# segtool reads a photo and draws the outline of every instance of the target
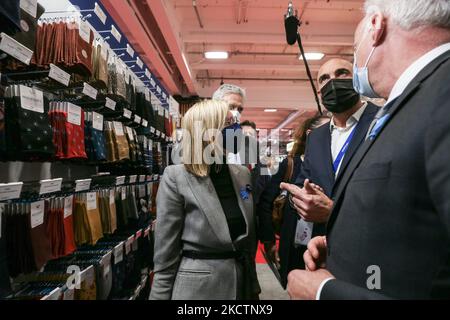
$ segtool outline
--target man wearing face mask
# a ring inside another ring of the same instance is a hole
[[[364,140],[370,125],[379,108],[371,103],[361,101],[360,95],[353,88],[352,72],[353,68],[351,63],[343,59],[331,59],[320,68],[318,75],[319,94],[323,104],[332,115],[331,122],[316,129],[308,137],[305,153],[305,157],[300,174],[295,181],[295,185],[282,183],[280,188],[289,191],[291,206],[294,210],[292,214],[298,214],[298,220],[296,225],[291,226],[291,238],[296,247],[306,250],[306,246],[312,237],[325,234],[325,224],[328,220],[333,204],[331,196],[336,179],[342,175],[356,152]],[[315,189],[315,185],[321,187]]]
[[[398,0],[394,1],[366,0],[365,9],[366,15],[355,32],[355,89],[366,96],[387,98],[387,103],[377,114],[369,129],[365,141],[351,161],[344,174],[338,177],[337,188],[333,191],[334,207],[327,225],[327,237],[318,237],[311,240],[303,257],[309,271],[296,270],[290,274],[288,289],[292,299],[446,299],[450,296],[450,147],[450,85],[450,2],[446,0]]]

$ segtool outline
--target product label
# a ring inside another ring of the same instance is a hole
[[[19,183],[0,184],[0,201],[15,199],[16,199],[20,198],[21,192],[23,186],[23,182],[17,182]]]
[[[97,97],[98,91],[87,83],[84,83],[83,93],[82,91],[82,93],[92,98],[92,99],[96,99]]]
[[[40,195],[57,192],[61,191],[62,180],[64,180],[61,178],[57,178],[59,179],[45,180],[41,180],[40,183]]]
[[[76,180],[76,185],[75,192],[77,192],[86,191],[90,189],[90,187],[92,179],[85,179],[83,180]]]
[[[91,192],[87,193],[87,211],[94,210],[97,208],[97,200],[96,193],[94,192]]]
[[[134,241],[134,236],[130,236],[126,242],[125,247],[125,251],[127,255],[131,250],[131,247]]]
[[[115,247],[113,252],[114,254],[114,264],[117,264],[123,261],[123,251],[124,243],[122,242],[117,246]]]
[[[6,34],[2,32],[1,34],[0,49],[1,50],[27,65],[29,65],[31,61],[33,55],[33,51],[29,49]]]
[[[126,49],[128,54],[133,58],[135,53],[135,52],[132,47],[128,44],[127,45],[127,49]]]
[[[129,127],[125,127],[127,132],[128,138],[131,140],[129,141],[134,141],[134,137],[132,129]]]
[[[132,175],[130,176],[129,177],[129,183],[131,184],[136,183],[137,179],[137,175]]]
[[[151,78],[151,74],[149,70],[146,68],[145,71],[145,76],[150,79]]]
[[[50,67],[49,78],[53,79],[62,84],[66,86],[68,86],[70,81],[71,75],[60,68],[53,64],[50,64]]]
[[[113,24],[111,27],[111,33],[116,40],[120,43],[121,41],[122,36],[115,26]]]
[[[79,126],[81,125],[81,115],[82,111],[81,107],[75,105],[71,103],[68,103],[68,122]]]
[[[79,26],[79,34],[80,36],[85,42],[90,43],[90,39],[91,31],[89,24],[85,21],[81,20]]]
[[[150,79],[151,86],[154,88],[156,84],[157,83],[153,80],[155,79]]]
[[[142,126],[144,127],[148,127],[148,121],[144,119],[142,121]]]
[[[140,175],[139,178],[139,182],[140,182],[142,183],[146,181],[146,175]]]
[[[20,8],[22,9],[29,14],[34,18],[36,18],[37,12],[37,0],[20,0]]]
[[[103,131],[104,118],[103,115],[99,114],[95,112],[93,112],[93,128],[100,131]]]
[[[124,107],[124,111],[123,116],[126,118],[131,119],[132,115],[132,114],[131,110],[129,110],[125,108]]]
[[[155,128],[153,127],[151,127],[150,130],[151,133],[155,133]]]
[[[96,1],[95,5],[94,12],[100,20],[105,26],[107,18],[107,17],[103,10],[101,8]]]
[[[134,117],[134,122],[138,124],[141,124],[141,120],[142,120],[140,116],[136,115]]]
[[[116,185],[123,185],[125,182],[125,178],[127,177],[123,176],[118,176],[120,177],[116,177]]]
[[[43,92],[39,90],[20,85],[20,91],[21,107],[28,110],[41,113],[44,113],[44,105]]]
[[[124,132],[122,123],[120,122],[118,122],[114,121],[113,124],[114,130],[116,135],[119,136],[124,136]]]
[[[73,195],[69,196],[64,199],[64,218],[66,218],[72,215],[73,211]]]
[[[106,102],[105,106],[110,109],[114,111],[116,108],[116,102],[113,100],[109,98],[106,98]]]
[[[143,64],[142,60],[138,57],[137,56],[136,63],[139,67],[140,68],[142,69],[143,68]]]
[[[160,94],[161,94],[161,89],[158,85],[156,88],[157,93]]]
[[[32,203],[31,204],[31,227],[32,229],[37,227],[43,224],[44,222],[45,205],[45,201],[44,200]]]

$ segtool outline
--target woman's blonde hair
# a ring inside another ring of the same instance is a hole
[[[229,107],[225,102],[216,100],[205,100],[196,104],[188,110],[183,119],[182,123],[183,135],[181,145],[183,162],[187,171],[199,177],[205,177],[209,175],[209,165],[212,163],[207,163],[204,154],[206,146],[213,146],[212,152],[215,158],[221,158],[223,154],[221,140],[218,144],[217,138],[221,139],[222,136],[217,137],[217,135],[210,134],[210,132],[219,132],[224,128]]]

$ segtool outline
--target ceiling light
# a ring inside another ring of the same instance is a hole
[[[264,112],[272,113],[277,112],[277,109],[265,109]]]
[[[322,60],[325,55],[324,53],[314,52],[316,53],[313,52],[309,53],[305,53],[306,59],[309,60]],[[299,60],[303,60],[303,57],[300,53],[299,58]]]
[[[205,52],[205,58],[210,59],[228,59],[229,55],[228,56],[228,52],[220,51],[214,51],[212,52]]]

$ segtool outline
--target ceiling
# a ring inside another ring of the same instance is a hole
[[[158,75],[172,95],[210,97],[221,82],[237,84],[247,90],[247,99],[242,118],[255,121],[260,129],[282,128],[287,129],[294,128],[302,118],[311,116],[316,109],[315,101],[303,62],[298,57],[299,47],[286,45],[283,16],[286,12],[288,0],[134,0],[124,1],[102,0],[103,4],[122,22],[120,26],[131,40],[136,48],[149,59],[145,62],[152,66],[154,73]],[[341,57],[352,61],[353,53],[353,32],[362,15],[363,0],[323,0],[305,1],[293,0],[294,6],[299,9],[299,14],[303,23],[300,30],[306,52],[322,52],[327,55],[320,61],[309,61],[314,80],[321,64],[334,57]],[[204,59],[204,51],[227,51],[230,55],[229,59],[217,61]],[[151,46],[146,45],[145,33],[136,36],[134,18],[151,34]],[[279,111],[275,113],[264,113],[265,108],[274,108]]]

